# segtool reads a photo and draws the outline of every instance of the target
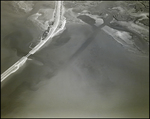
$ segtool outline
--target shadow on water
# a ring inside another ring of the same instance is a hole
[[[90,17],[85,15],[82,15],[77,17],[82,20],[88,24],[92,27],[93,32],[89,38],[87,39],[86,40],[80,47],[71,57],[67,62],[72,62],[76,57],[77,59],[77,56],[83,52],[88,46],[95,38],[97,33],[101,31],[101,27],[102,28],[106,25],[108,25],[113,18],[111,15],[103,19],[104,21],[104,23],[102,25],[98,26],[98,27],[93,24],[95,24],[95,20],[94,19]]]
[[[41,58],[36,55],[31,55],[29,58],[33,59],[31,61],[27,61],[29,62],[25,69],[24,68],[22,72],[20,72],[20,75],[14,75],[10,81],[2,88],[2,92],[1,97],[2,97],[1,104],[1,110],[2,116],[6,116],[7,114],[11,113],[16,106],[16,105],[21,106],[26,105],[25,101],[22,102],[22,100],[18,100],[18,96],[22,93],[27,90],[35,91],[39,89],[38,83],[42,82],[41,81],[40,76],[44,76],[43,75],[50,79],[54,76],[64,67],[70,63],[84,51],[89,44],[93,41],[96,34],[99,30],[101,27],[98,28],[94,26],[92,26],[93,28],[93,32],[92,34],[68,60],[64,63],[58,66],[56,66],[54,62],[48,61],[46,62],[41,59],[43,58]],[[58,47],[63,45],[69,41],[70,39],[71,38],[67,35],[65,36],[61,35],[54,38],[57,40],[53,40],[56,42],[52,42],[51,46],[56,46]],[[49,64],[49,66],[40,66],[35,63],[36,60],[38,64],[42,63]],[[10,47],[14,47],[19,45],[15,44]],[[14,82],[19,82],[16,84],[10,85]],[[45,68],[47,68],[47,72],[45,72]],[[65,30],[64,33],[67,33],[67,30]],[[37,75],[32,75],[33,73]],[[35,71],[35,67],[37,67],[36,69]],[[21,77],[24,76],[26,77]],[[8,37],[10,37],[9,35]],[[62,40],[63,39],[65,40]],[[24,52],[23,53],[24,55]],[[38,63],[39,62],[41,63]]]
[[[60,65],[57,66],[56,64],[51,61],[43,61],[42,58],[41,58],[35,54],[36,55],[31,55],[29,58],[33,59],[30,61],[29,62],[25,69],[24,68],[20,75],[14,75],[10,81],[2,88],[2,92],[3,91],[1,96],[2,96],[1,104],[2,104],[1,108],[2,116],[5,116],[10,113],[17,106],[15,105],[22,106],[26,105],[26,102],[21,100],[18,100],[18,96],[22,93],[28,91],[26,90],[34,91],[38,90],[40,87],[38,84],[43,81],[40,78],[40,76],[44,76],[43,75],[50,79],[54,76],[62,69],[70,64],[84,51],[95,38],[96,35],[101,29],[103,27],[108,23],[109,23],[110,18],[107,20],[105,20],[104,24],[103,24],[98,27],[97,28],[94,24],[94,19],[85,17],[81,17],[82,20],[87,23],[92,27],[92,33],[85,41],[69,59]],[[50,46],[55,46],[54,48],[57,46],[61,46],[68,42],[70,39],[70,37],[68,35],[64,36],[65,35],[62,35],[55,37],[55,39]],[[42,63],[49,64],[49,66],[40,66],[35,63],[37,61],[38,64],[42,64]],[[10,85],[14,82],[18,82],[18,83],[14,85]],[[66,30],[62,33],[67,33],[67,30]],[[37,75],[32,75],[33,73]],[[37,67],[36,69],[35,71],[35,67]],[[45,69],[47,69],[46,71],[45,73]],[[91,20],[91,22],[88,21]],[[18,47],[19,46],[15,45],[16,46]],[[26,76],[24,77],[21,76]],[[40,63],[38,63],[39,61]],[[24,52],[23,53],[24,55]]]
[[[10,113],[17,107],[22,107],[26,105],[27,101],[22,99],[20,101],[19,96],[23,93],[25,93],[29,91],[36,91],[42,86],[39,86],[40,82],[41,82],[46,79],[43,79],[41,80],[41,76],[44,76],[50,79],[54,76],[56,76],[59,71],[73,62],[94,40],[97,34],[101,29],[103,27],[108,24],[111,20],[111,18],[107,18],[109,19],[104,19],[104,24],[103,24],[98,27],[97,27],[93,25],[94,23],[93,21],[88,23],[90,25],[89,23],[91,23],[92,31],[93,29],[92,33],[85,41],[75,52],[67,61],[59,65],[57,65],[51,60],[47,59],[42,60],[38,55],[33,55],[29,57],[34,60],[29,61],[25,69],[24,68],[20,74],[21,75],[14,75],[10,81],[8,82],[6,86],[2,88],[1,101],[1,112],[3,117]],[[53,46],[52,50],[54,47],[55,49],[55,46],[59,47],[62,46],[70,40],[70,39],[69,35],[64,36],[62,35],[59,36],[57,36],[55,42],[51,42],[53,43],[48,46]],[[67,30],[66,30],[61,34],[66,33],[67,33]],[[85,21],[87,23],[85,18],[81,20]],[[37,59],[37,63],[34,64],[33,61],[34,63]],[[17,84],[13,84],[13,82],[17,82]],[[37,75],[32,75],[33,73]],[[44,66],[42,65],[45,64]],[[47,65],[48,63],[48,67]]]

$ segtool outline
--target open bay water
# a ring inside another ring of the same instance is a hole
[[[148,89],[149,79],[149,57],[139,54],[135,54],[126,50],[110,36],[106,33],[100,27],[96,29],[89,25],[84,24],[68,23],[66,26],[66,30],[61,34],[55,37],[50,44],[29,57],[32,59],[27,61],[24,68],[19,72],[13,75],[2,89],[1,92],[1,117],[71,117],[148,117],[149,113],[149,93]],[[21,47],[21,45],[17,45],[14,47]]]

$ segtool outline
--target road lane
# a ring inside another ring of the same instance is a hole
[[[5,79],[10,75],[15,72],[26,62],[28,58],[24,56],[25,57],[23,57],[13,65],[3,73],[2,72],[1,78],[1,82]]]

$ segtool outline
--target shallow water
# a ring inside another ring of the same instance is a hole
[[[30,56],[32,60],[28,60],[25,65],[9,78],[6,80],[5,84],[1,84],[2,87],[1,92],[1,117],[77,117],[148,117],[149,111],[149,84],[149,58],[148,56],[130,52],[119,44],[110,36],[101,29],[101,25],[99,28],[91,26],[87,24],[82,24],[68,23],[64,32],[58,36],[54,37],[53,41],[35,54]],[[23,43],[13,44],[11,41],[10,45],[17,49],[25,47]],[[30,36],[23,35],[22,42],[27,42],[25,38]],[[28,48],[24,48],[24,52],[28,52]],[[26,30],[21,34],[26,34]],[[14,40],[18,36],[14,35]],[[1,69],[5,69],[2,66]]]
[[[69,61],[68,60],[86,40],[87,36],[82,34],[88,34],[92,33],[90,26],[83,26],[74,24],[67,26],[67,31],[63,35],[69,34],[71,39],[63,45],[58,46],[54,44],[52,49],[50,45],[46,47],[34,55],[34,59],[30,61],[27,61],[26,66],[21,72],[13,76],[5,87],[2,88],[2,107],[1,105],[2,113],[2,117],[81,117],[111,117],[115,116],[128,117],[146,117],[148,113],[148,57],[141,57],[137,55],[134,55],[127,51],[120,45],[103,31],[99,31],[88,46],[77,55],[71,63],[68,62],[63,65],[65,61]],[[34,62],[34,60],[37,60],[44,65],[40,65]],[[18,85],[16,83],[17,81]]]
[[[1,62],[2,66],[1,68],[1,72],[3,72],[15,62],[23,56],[27,54],[31,49],[29,47],[32,42],[34,46],[35,45],[38,43],[43,32],[39,27],[39,26],[30,20],[29,17],[34,14],[38,12],[39,9],[54,9],[54,2],[48,1],[42,2],[34,2],[34,7],[32,11],[28,13],[25,13],[23,10],[13,7],[13,1],[5,2],[7,1],[2,1],[1,16],[1,29],[2,27],[1,36],[1,48],[3,52],[1,54],[2,59]],[[12,59],[12,61],[8,61],[8,59]]]

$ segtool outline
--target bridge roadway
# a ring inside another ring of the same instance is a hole
[[[40,41],[40,43],[33,48],[27,55],[23,57],[14,64],[3,73],[1,75],[1,82],[3,81],[9,76],[13,73],[15,72],[27,61],[28,57],[38,51],[47,41],[52,40],[52,37],[58,33],[58,31],[59,31],[61,30],[57,30],[56,34],[55,32],[56,30],[59,25],[60,21],[61,8],[60,10],[61,7],[62,9],[61,4],[62,6],[62,1],[56,1],[55,5],[55,9],[54,14],[55,12],[54,17],[55,21],[48,35],[45,39]]]

